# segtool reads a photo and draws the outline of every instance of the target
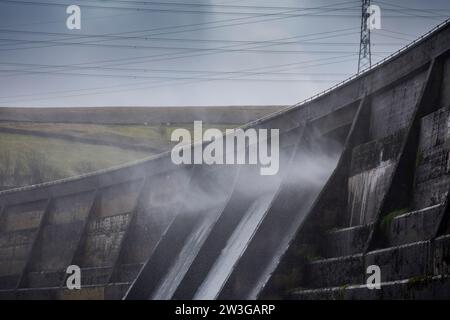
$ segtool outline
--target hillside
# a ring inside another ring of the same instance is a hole
[[[201,120],[206,123],[215,124],[242,124],[259,118],[266,114],[271,113],[284,107],[282,106],[219,106],[215,107],[109,107],[87,108],[0,108],[0,121],[52,122],[63,123],[104,124],[130,124],[137,125],[185,123],[191,123],[196,120]]]
[[[45,182],[90,172],[150,156],[169,150],[174,143],[170,141],[171,132],[177,128],[185,128],[192,130],[194,120],[204,120],[205,127],[213,126],[222,130],[235,127],[239,125],[259,118],[280,108],[281,107],[225,107],[163,108],[152,108],[0,108],[0,146],[2,151],[0,155],[0,190]]]

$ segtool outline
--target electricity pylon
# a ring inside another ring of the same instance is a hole
[[[371,66],[371,51],[370,30],[368,21],[370,17],[369,8],[371,4],[369,0],[362,0],[362,10],[361,29],[360,46],[358,68],[358,73],[366,68]]]

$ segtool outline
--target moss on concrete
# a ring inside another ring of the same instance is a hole
[[[389,232],[390,227],[392,224],[392,222],[396,217],[406,213],[409,211],[409,208],[404,208],[400,209],[392,211],[383,217],[380,224],[381,230],[387,233],[388,232]]]

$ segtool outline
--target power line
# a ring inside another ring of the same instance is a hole
[[[260,67],[235,71],[229,71],[230,74],[238,73],[247,75],[249,72],[247,71],[267,70],[267,69],[271,70],[278,69],[278,71],[282,71],[296,69],[301,69],[318,66],[326,65],[336,63],[334,62],[320,64],[306,65],[304,63],[319,62],[327,61],[344,58],[351,56],[354,56],[355,54],[350,55],[338,56],[334,57],[318,59],[306,61],[296,62],[291,63]],[[112,69],[116,70],[116,68],[92,67],[81,67],[84,68],[92,68],[99,69],[97,68],[108,69]],[[259,75],[264,74],[267,72],[251,72],[252,75]],[[210,71],[201,71],[201,73],[206,73]],[[73,66],[68,66],[65,68],[73,68]],[[147,69],[141,69],[144,71]],[[20,72],[21,70],[17,70]],[[35,68],[38,69],[40,68]]]
[[[417,35],[410,34],[402,32],[390,30],[391,29],[382,28],[384,29],[379,29],[382,31],[391,33],[396,34],[402,35],[410,37],[414,39],[417,38]]]
[[[276,40],[258,41],[229,41],[229,43],[236,43],[235,45],[210,48],[204,48],[184,47],[186,48],[174,47],[148,46],[137,45],[113,44],[110,45],[98,43],[84,42],[58,42],[54,40],[13,40],[18,42],[45,43],[53,43],[52,47],[55,46],[78,45],[92,47],[109,47],[135,49],[157,49],[180,50],[184,50],[186,51],[178,54],[209,50],[226,52],[228,48],[233,48],[237,46],[260,44],[265,45],[261,47],[270,46],[301,44],[315,45],[311,40],[320,40],[334,38],[338,36],[350,35],[354,33],[346,33],[342,34],[319,38],[307,39],[304,41],[293,41],[287,42],[283,40],[299,39],[308,37],[308,35],[300,35]],[[0,51],[27,49],[33,49],[36,47],[22,47],[20,48],[14,48],[0,49]],[[341,31],[333,31],[331,32],[316,33],[319,34],[329,34]],[[7,39],[3,38],[3,40],[8,41],[14,39]],[[343,30],[349,30],[354,28],[352,28]],[[248,48],[242,50],[249,50]],[[335,44],[339,46],[339,43]]]
[[[377,32],[376,35],[379,36],[387,38],[392,39],[402,40],[411,42],[413,40],[402,37],[396,36],[398,35],[385,34],[386,30],[377,30],[383,32],[381,33]]]
[[[198,73],[210,75],[210,74],[221,75],[238,75],[242,77],[254,75],[281,75],[288,76],[299,75],[316,76],[318,75],[339,76],[346,75],[341,73],[295,73],[291,72],[287,73],[273,72],[259,72],[227,71],[209,71],[173,70],[157,70],[157,69],[152,72],[179,73]],[[144,79],[160,79],[181,80],[192,79],[190,78],[184,78],[178,77],[178,78],[163,76],[150,76],[140,75],[132,74],[134,75],[114,74],[84,73],[75,72],[77,73],[54,71],[47,71],[25,71],[26,74],[40,74],[59,75],[80,76],[112,78],[121,78]],[[7,72],[15,71],[17,70],[4,69],[0,69],[0,73]],[[44,67],[51,67],[53,66],[47,65],[38,65]],[[147,70],[143,70],[139,70],[142,72],[146,72]],[[10,63],[5,65],[11,65]]]
[[[173,59],[177,59],[182,58],[184,57],[176,57]],[[203,81],[206,79],[199,79]],[[217,27],[221,27],[223,26],[219,26]],[[193,30],[189,30],[187,31],[191,31]],[[273,44],[275,43],[270,43]],[[260,22],[259,20],[258,22]],[[189,50],[191,50],[190,48]],[[271,18],[271,20],[272,20],[272,19]],[[253,22],[252,21],[252,23],[253,23]],[[178,31],[177,30],[177,32],[178,32]],[[217,49],[216,48],[216,50],[217,50]],[[239,49],[238,48],[238,50],[239,50]],[[247,50],[248,50],[248,49],[247,48]],[[164,58],[164,60],[165,60],[165,59]],[[178,80],[178,79],[177,78],[177,80]],[[208,80],[209,80],[209,79],[208,78]]]
[[[195,53],[191,50],[186,52],[188,53],[192,52],[193,54],[181,56],[171,56],[167,57],[167,54],[160,54],[140,57],[112,59],[85,63],[71,64],[70,67],[76,67],[84,65],[98,64],[100,63],[102,64],[107,63],[106,67],[107,66],[116,66],[147,62],[174,60],[189,57],[195,57],[209,55],[217,54],[222,52]],[[294,38],[310,38],[312,36],[331,34],[342,31],[332,31],[309,34],[301,36],[292,37],[280,39],[276,39],[277,41],[289,39]],[[254,46],[249,49],[254,48],[269,47],[274,45],[272,44],[266,44],[262,45]],[[328,37],[316,37],[311,40],[317,40],[326,38]],[[220,48],[229,48],[236,47],[236,45],[231,46],[225,46]],[[337,37],[334,34],[333,37]]]
[[[282,50],[248,49],[234,49],[212,48],[186,47],[178,47],[156,46],[128,45],[104,44],[95,44],[75,43],[71,43],[67,42],[63,43],[47,40],[22,40],[26,43],[57,43],[62,46],[74,46],[103,47],[111,48],[134,49],[141,49],[148,50],[146,49],[169,50],[192,50],[198,52],[205,51],[209,51],[233,53],[265,53],[288,54],[308,53],[319,54],[349,53],[348,51],[314,50]],[[22,48],[9,48],[5,49],[0,49],[0,51],[4,51],[17,50]],[[3,40],[9,41],[9,39],[0,38],[0,41]],[[383,53],[390,53],[388,52],[380,52]]]
[[[155,28],[146,30],[134,31],[130,31],[113,34],[108,34],[109,36],[113,35],[115,36],[127,34],[131,34],[147,32],[152,31],[158,31],[177,28],[183,28],[193,26],[202,26],[224,22],[247,20],[255,17],[238,18],[223,20],[185,25]],[[188,32],[221,28],[248,24],[264,22],[269,21],[286,19],[286,17],[282,17],[280,18],[274,18],[255,21],[249,21],[216,26],[205,27],[193,29],[185,30],[168,31],[164,32],[150,34],[149,36],[161,35],[181,33]],[[94,40],[83,42],[86,43],[96,43],[110,41],[110,39],[104,39],[102,40]],[[33,47],[31,48],[43,48],[57,46],[55,45],[45,45],[47,46]],[[263,14],[256,17],[264,17],[272,15],[273,14]],[[72,38],[72,40],[76,39],[85,38],[82,36],[78,37]],[[329,8],[330,5],[319,7],[322,8]],[[297,17],[303,16],[302,14],[298,14]],[[66,40],[64,39],[56,39],[59,40]],[[344,2],[340,4],[346,4]]]
[[[207,43],[225,43],[248,44],[272,43],[279,45],[309,44],[314,45],[356,45],[359,43],[353,42],[354,43],[336,42],[328,42],[324,43],[316,42],[313,43],[307,40],[305,41],[291,41],[287,42],[267,40],[241,40],[219,39],[210,39],[188,38],[175,38],[159,37],[137,36],[121,36],[107,35],[87,34],[83,34],[83,37],[88,38],[106,38],[112,40],[118,40],[116,41],[125,40],[159,41],[176,42],[188,42],[190,43],[194,42]],[[13,34],[24,34],[48,36],[71,36],[73,35],[68,33],[54,32],[34,31],[26,30],[0,29],[0,33]],[[5,39],[2,41],[15,41],[22,42],[29,41],[26,39]],[[394,45],[397,43],[378,43],[378,45]],[[343,29],[346,30],[353,30],[353,28]],[[60,43],[65,44],[65,41]],[[52,39],[48,40],[52,42]]]
[[[324,80],[302,79],[271,79],[245,78],[241,79],[237,78],[224,78],[218,77],[214,78],[208,77],[196,77],[192,76],[188,77],[161,76],[153,76],[131,75],[121,75],[99,74],[71,73],[65,72],[43,71],[30,71],[27,73],[38,74],[65,75],[87,77],[97,77],[108,78],[108,77],[117,78],[145,79],[166,80],[208,80],[206,81],[218,80],[222,81],[227,80],[238,81],[242,81],[275,82],[290,82],[313,81],[331,81],[329,80]],[[8,72],[14,70],[0,70],[0,72]]]
[[[123,71],[136,72],[147,73],[151,72],[158,73],[180,73],[195,74],[199,73],[210,74],[216,74],[220,75],[223,74],[255,75],[254,73],[246,72],[221,71],[213,70],[189,70],[167,69],[147,69],[125,68],[113,68],[91,67],[79,67],[79,69],[84,70],[98,70]],[[264,72],[263,75],[306,75],[310,76],[319,75],[327,75],[336,76],[349,75],[351,74],[337,73],[301,73],[291,72],[287,73],[279,72]],[[32,64],[16,63],[8,63],[0,62],[0,65],[15,66],[22,66],[46,68],[64,68],[67,66],[61,65]],[[0,72],[11,71],[21,71],[19,70],[10,70],[0,69]],[[77,74],[68,73],[71,75],[75,75]],[[91,75],[97,75],[96,73]]]
[[[255,10],[308,10],[313,10],[321,7],[308,7],[286,6],[281,6],[241,5],[217,4],[190,3],[168,2],[146,1],[133,1],[113,0],[109,0],[108,3],[120,3],[128,5],[144,5],[144,7],[125,7],[121,6],[116,8],[126,9],[129,8],[133,9],[142,8],[147,8],[152,6],[167,7],[189,7],[212,8],[237,9],[246,10],[252,9]],[[27,4],[57,5],[66,6],[71,4],[69,3],[61,3],[37,1],[2,0],[3,2],[19,4]],[[446,8],[412,8],[399,6],[397,5],[396,7],[413,11],[426,12],[430,12],[434,13],[442,11],[449,11],[450,9]],[[78,2],[89,2],[90,6],[102,8],[111,8],[102,1],[80,0]],[[100,2],[101,5],[92,4],[92,2]],[[378,2],[383,3],[383,0]],[[357,0],[352,2],[358,2]],[[389,3],[384,2],[385,4]]]
[[[105,9],[116,10],[125,10],[145,12],[155,12],[178,13],[201,14],[221,14],[244,15],[259,15],[263,12],[237,11],[216,11],[194,10],[163,9],[161,8],[137,7],[112,6],[103,4],[101,5],[90,4],[82,4],[81,6],[85,8]],[[315,7],[275,7],[253,6],[248,6],[247,9],[250,8],[261,10],[269,9],[274,10],[289,10],[285,12],[271,12],[265,14],[278,15],[289,15],[293,11],[309,11],[323,8],[323,6]],[[72,4],[70,3],[61,3],[37,1],[27,1],[1,0],[4,2],[19,5],[53,6],[61,6],[66,7]],[[184,4],[178,3],[179,6],[194,6],[194,4]],[[335,10],[346,10],[352,8],[335,8]],[[247,7],[244,6],[233,6],[242,9]],[[355,0],[346,2],[347,3],[355,3]],[[216,5],[205,5],[207,7],[213,7]],[[163,5],[168,6],[168,3]],[[335,5],[340,5],[339,3]]]
[[[143,7],[118,7],[102,5],[83,4],[84,7],[100,9],[126,10],[130,10],[138,12],[167,13],[175,14],[174,13],[213,15],[243,15],[247,16],[252,15],[258,16],[262,12],[251,12],[221,11],[188,10],[163,9]],[[408,14],[405,10],[385,9],[389,11],[399,12],[403,15],[385,15],[384,18],[407,18],[410,16],[421,18],[444,18],[448,16],[436,13],[432,16],[428,15]],[[70,4],[68,3],[38,2],[26,1],[19,1],[5,0],[4,2],[19,4],[30,4],[45,6],[67,6]],[[314,14],[304,14],[305,17],[319,17],[323,16],[349,18],[359,18],[358,14],[353,15],[339,14],[324,14],[316,13]],[[304,11],[311,10],[315,10],[321,7],[300,8],[302,7],[266,7],[248,6],[251,7],[260,9],[264,8],[279,9],[290,9],[296,11],[300,10]],[[270,13],[270,15],[295,16],[294,14],[287,12],[283,12],[279,13]],[[348,11],[352,12],[354,8],[336,8],[335,11]],[[183,5],[192,6],[195,4],[183,4],[179,3],[176,5]],[[234,6],[239,7],[245,8],[245,6]],[[203,5],[206,6],[215,6],[213,5]]]
[[[135,15],[137,13],[119,13],[117,14],[111,14],[99,16],[92,17],[88,17],[84,16],[83,21],[97,20],[104,19],[108,18],[108,19],[125,16],[131,15]],[[24,26],[39,25],[43,25],[57,23],[65,23],[67,19],[59,19],[57,20],[46,21],[36,22],[26,23],[10,25],[7,27],[19,27]],[[6,26],[0,26],[0,28],[4,28]],[[0,4],[1,2],[3,0],[0,0]]]
[[[222,53],[217,51],[200,54],[194,54],[181,56],[169,57],[168,59],[167,54],[164,54],[164,57],[159,59],[153,59],[158,56],[163,56],[161,55],[154,55],[149,57],[154,58],[149,61],[173,60],[176,59],[191,57],[196,56],[201,56],[213,54],[218,53]],[[127,58],[125,59],[113,59],[116,60],[125,60],[127,61],[134,60],[134,62],[130,62],[133,63],[137,63],[137,60],[140,60],[140,58]],[[180,55],[192,52],[192,50],[187,50],[189,51],[178,53],[178,55]],[[135,32],[123,32],[125,33],[120,33],[122,34],[137,33]],[[236,47],[234,46],[228,46],[224,47],[221,47],[220,49],[232,47]],[[271,44],[267,44],[269,45],[259,46],[260,47],[271,46]],[[253,21],[249,23],[251,23],[258,22],[262,22],[260,21]],[[169,32],[172,33],[177,33],[181,31],[176,31],[174,32]],[[219,27],[223,27],[221,26],[214,26],[213,28]],[[242,18],[240,19],[231,19],[234,20],[241,20]],[[275,20],[273,19],[266,19],[266,21],[269,20]],[[143,57],[147,60],[148,61],[147,57]],[[280,40],[286,40],[284,39],[277,39]],[[244,22],[245,24],[250,22]],[[326,7],[331,7],[329,6],[323,6]],[[204,28],[199,28],[202,29],[206,29]],[[162,28],[158,28],[156,29],[160,29]],[[182,30],[182,32],[184,31],[186,30]],[[192,31],[192,28],[191,30],[188,31]],[[130,64],[130,63],[129,61],[128,64]],[[302,15],[297,15],[300,16]],[[279,19],[278,17],[277,20]],[[140,61],[143,62],[145,61]]]
[[[288,9],[299,9],[299,7],[287,6],[266,6],[244,5],[239,5],[217,4],[209,4],[187,3],[168,2],[146,1],[139,1],[131,0],[127,1],[121,0],[110,0],[109,2],[121,3],[126,4],[134,4],[162,6],[189,7],[210,7],[215,8],[219,7],[223,8],[244,9],[253,9],[264,10],[269,9],[273,10]],[[421,11],[425,10],[430,11],[435,11],[450,10],[450,9],[421,9],[407,8],[410,10]],[[314,9],[314,7],[310,8],[303,8],[306,9]],[[87,0],[80,0],[84,2]],[[98,0],[95,2],[99,2]]]
[[[410,13],[409,13],[404,10],[414,10],[412,9],[404,6],[393,4],[391,3],[378,0],[376,1],[380,3],[380,4],[387,5],[393,7],[403,9],[397,11],[400,12],[410,16],[424,18],[428,18],[433,20],[440,21],[440,20],[434,17],[430,16],[416,15],[418,14]],[[419,10],[422,12],[427,12],[427,10],[421,9],[417,9],[415,10]],[[393,10],[395,9],[390,9]],[[447,16],[442,16],[445,17]]]
[[[186,40],[182,39],[159,38],[155,39],[151,39],[152,41],[183,42],[229,43],[245,45],[258,44],[273,44],[279,46],[290,46],[294,45],[311,46],[356,46],[360,43],[354,42],[321,42],[299,41],[280,41],[248,40],[236,40],[202,39],[192,39]],[[0,41],[8,42],[0,44],[0,48],[22,43],[33,43],[37,40],[28,39],[20,39],[0,38]],[[179,50],[178,47],[163,47],[165,48],[130,44],[128,45],[112,45],[118,47],[137,49],[144,48],[169,49],[174,49]],[[398,43],[390,42],[378,42],[377,46],[391,46],[398,45]],[[57,42],[62,46],[66,45],[70,46],[75,45],[83,45],[83,43],[61,42]],[[54,43],[57,41],[47,40],[38,40],[36,42],[50,43],[48,42]],[[19,50],[23,48],[6,48],[5,51],[10,50]],[[107,47],[111,45],[98,44],[97,47]],[[88,44],[91,46],[95,46],[95,44]],[[202,50],[206,48],[198,48]],[[196,48],[188,48],[191,49],[198,49]]]
[[[45,95],[48,96],[38,100],[44,100],[82,96],[86,96],[118,92],[133,91],[145,89],[149,89],[164,86],[183,85],[193,83],[191,81],[174,84],[171,82],[164,84],[159,84],[155,86],[148,86],[148,81],[143,82],[137,82],[126,85],[121,84],[119,85],[91,88],[50,92],[34,94],[22,95],[18,96],[0,97],[0,99],[8,99],[20,97],[33,97]],[[353,61],[353,58],[341,60],[341,59],[347,56],[338,57],[322,59],[318,59],[307,61],[263,67],[245,69],[234,72],[245,72],[269,69],[286,68],[291,68],[296,65],[302,65],[301,69],[346,62]],[[83,93],[81,94],[66,95],[53,97],[48,97],[49,94],[90,91],[95,90],[108,90],[111,89],[115,89],[115,90],[106,92]],[[326,63],[305,65],[303,64],[336,59],[339,58],[340,60]],[[9,101],[5,101],[8,103],[14,102],[31,101],[36,100],[35,97],[31,99],[25,99]],[[127,89],[117,90],[119,88],[131,87],[133,88]],[[137,85],[147,85],[140,88],[136,88]],[[259,73],[256,71],[255,75]],[[199,82],[198,80],[194,82]]]
[[[171,82],[167,83],[159,84],[155,86],[152,86],[149,88],[158,87],[170,85],[174,85],[172,80]],[[214,81],[214,79],[197,79],[196,82]],[[187,84],[192,83],[192,81],[185,81],[181,83],[180,82],[176,83],[176,85]],[[134,91],[137,90],[144,89],[148,89],[149,87],[147,86],[143,88],[135,88],[129,89]],[[329,34],[334,32],[323,32],[321,33],[317,33],[320,34]],[[179,58],[181,57],[171,57],[171,59],[174,59]],[[306,35],[302,37],[311,37],[311,35]],[[272,44],[268,44],[267,46],[274,45]],[[93,94],[101,94],[97,92]],[[178,79],[174,80],[177,81],[181,81]],[[167,60],[165,59],[158,59],[161,60]],[[117,92],[117,90],[114,90],[114,92]],[[199,54],[202,55],[206,55],[204,54]],[[125,60],[129,60],[128,58]],[[89,95],[91,94],[87,94],[85,95]],[[276,39],[279,40],[281,39]],[[212,53],[207,53],[210,54]],[[198,53],[197,56],[199,55]]]
[[[305,10],[313,10],[319,7],[306,7],[284,6],[267,6],[245,5],[239,5],[217,4],[184,3],[170,2],[144,1],[131,1],[115,0],[111,0],[108,2],[128,4],[133,4],[137,5],[138,4],[149,6],[163,6],[186,7],[195,7],[222,8],[243,9],[272,10],[296,10],[300,9]],[[85,2],[85,0],[80,1]]]
[[[300,10],[304,11],[311,10],[315,10],[321,7],[303,7],[281,6],[248,6],[203,4],[168,3],[157,2],[121,1],[116,1],[110,0],[109,3],[111,2],[136,5],[139,4],[146,4],[146,6],[142,7],[115,6],[107,5],[103,3],[101,5],[89,3],[90,4],[82,4],[83,7],[99,9],[122,10],[129,10],[143,12],[176,13],[191,14],[227,15],[256,15],[261,14],[261,10],[289,10],[296,11]],[[148,5],[168,7],[196,7],[219,8],[248,10],[249,9],[259,10],[258,12],[250,11],[217,11],[195,10],[158,8],[152,7],[151,9]],[[4,2],[16,4],[48,6],[67,6],[71,3],[60,3],[36,1],[21,1],[5,0]],[[353,8],[336,8],[335,11],[348,11],[353,12]],[[272,13],[275,15],[291,15],[288,12]],[[404,10],[387,9],[386,11],[391,11],[405,13]],[[438,12],[431,12],[437,17],[444,17]],[[413,15],[417,17],[431,17],[430,15],[422,16],[415,14]],[[358,15],[352,16],[340,15],[344,17],[358,17]],[[398,16],[385,16],[388,17],[403,17],[404,15]],[[318,14],[312,14],[312,16],[321,16]]]

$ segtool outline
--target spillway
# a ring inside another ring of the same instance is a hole
[[[215,299],[219,295],[220,291],[225,284],[239,258],[243,255],[252,237],[261,223],[267,211],[274,196],[273,194],[264,194],[252,203],[239,224],[227,242],[220,255],[207,275],[204,281],[195,294],[194,299],[206,300]]]

